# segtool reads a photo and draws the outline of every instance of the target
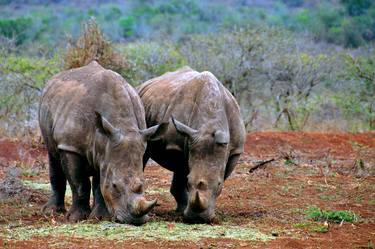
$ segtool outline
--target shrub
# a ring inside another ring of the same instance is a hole
[[[119,20],[119,24],[122,30],[122,33],[123,37],[127,38],[132,37],[135,33],[135,21],[133,17],[132,16],[128,16],[128,17],[123,18]]]
[[[243,116],[248,130],[253,129],[257,126],[256,122],[263,119],[267,123],[273,125],[269,128],[279,127],[283,129],[299,130],[304,128],[312,113],[319,110],[320,100],[316,93],[317,87],[329,79],[332,68],[332,61],[329,56],[321,54],[320,48],[314,47],[308,37],[298,38],[286,30],[269,28],[247,28],[217,35],[196,35],[184,40],[180,45],[182,53],[187,59],[190,66],[199,71],[210,71],[230,90],[240,104]]]
[[[147,80],[165,73],[169,71],[173,71],[187,64],[185,59],[173,44],[166,42],[156,43],[158,42],[138,42],[136,43],[131,43],[123,47],[122,46],[123,53],[127,55],[129,66],[128,68],[122,71],[122,75],[127,79],[129,83],[135,86],[141,84]]]
[[[14,38],[16,42],[16,45],[20,45],[24,43],[28,37],[27,36],[27,32],[32,24],[32,22],[31,18],[26,18],[20,17],[22,18],[8,19],[0,19],[0,35],[13,39]]]
[[[341,76],[347,83],[341,91],[337,93],[334,97],[335,104],[341,109],[343,113],[348,119],[353,119],[354,116],[356,120],[361,120],[365,121],[365,127],[361,127],[360,128],[361,123],[355,122],[355,125],[360,127],[353,127],[356,130],[375,130],[375,98],[374,100],[375,92],[375,59],[374,48],[370,48],[368,52],[369,55],[363,56],[363,55],[355,57],[346,54],[342,58],[345,63],[345,65],[341,72]]]
[[[11,48],[6,49],[2,48],[0,52],[0,118],[1,124],[8,132],[12,132],[14,129],[18,131],[33,125],[29,121],[35,121],[37,117],[37,106],[38,98],[46,81],[53,75],[60,71],[61,67],[60,57],[56,54],[53,58],[43,57],[33,57],[22,55],[12,52]]]
[[[112,45],[104,36],[102,32],[94,19],[91,19],[84,24],[83,31],[80,37],[76,42],[70,41],[69,44],[70,46],[65,56],[65,68],[68,69],[75,68],[87,65],[93,60],[97,60],[99,64],[108,69],[111,69],[117,72],[121,72],[129,66],[124,58],[114,51],[114,47]]]
[[[335,211],[327,210],[323,210],[317,207],[313,206],[314,207],[309,207],[305,212],[305,213],[309,219],[311,219],[319,221],[323,220],[330,221],[337,223],[344,222],[342,221],[349,222],[354,222],[358,220],[358,217],[354,212],[350,211],[343,210]]]

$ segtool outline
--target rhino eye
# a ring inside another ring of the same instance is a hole
[[[117,190],[117,186],[114,182],[112,185],[113,188]]]

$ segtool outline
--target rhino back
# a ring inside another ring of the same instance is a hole
[[[232,152],[243,152],[244,136],[244,126],[237,102],[227,89],[220,83],[212,73],[208,72],[204,72],[200,73],[187,67],[185,67],[175,72],[167,73],[159,77],[150,80],[146,82],[139,87],[139,94],[145,107],[146,115],[146,120],[148,127],[157,123],[169,121],[171,116],[195,129],[208,129],[213,132],[216,130],[229,130],[231,139],[230,144]],[[176,133],[175,129],[169,129],[166,138],[176,137]]]
[[[44,90],[41,98],[39,116],[39,122],[48,147],[60,147],[80,153],[85,153],[85,151],[92,141],[95,131],[95,111],[99,112],[114,125],[124,131],[132,131],[146,128],[144,117],[144,110],[140,100],[136,92],[121,76],[114,72],[105,69],[95,62],[93,62],[88,65],[83,67],[63,72],[57,75],[49,81]]]

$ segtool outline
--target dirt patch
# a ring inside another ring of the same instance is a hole
[[[352,169],[346,174],[341,174],[337,168],[348,167],[342,162],[353,163],[358,157],[357,147],[366,148],[360,155],[368,167],[374,167],[371,160],[375,146],[375,133],[357,134],[281,133],[268,132],[248,134],[246,151],[234,173],[226,182],[222,193],[217,201],[217,221],[212,225],[191,226],[182,224],[182,218],[174,213],[175,204],[169,190],[172,173],[154,164],[146,168],[147,196],[158,198],[158,205],[151,214],[151,219],[148,225],[135,228],[108,223],[90,224],[67,224],[63,215],[52,217],[45,217],[38,211],[48,198],[48,172],[47,167],[42,168],[34,174],[22,174],[34,166],[30,163],[36,156],[46,160],[46,151],[41,147],[28,146],[27,142],[11,142],[11,147],[4,150],[9,141],[0,140],[0,155],[5,155],[6,165],[0,169],[2,175],[5,176],[11,161],[17,160],[24,163],[15,165],[21,171],[18,177],[22,181],[21,195],[15,195],[7,202],[0,202],[0,248],[85,248],[89,247],[112,248],[243,248],[333,248],[371,248],[375,243],[375,176],[357,177]],[[309,219],[304,211],[311,207],[318,207],[325,210],[347,210],[355,213],[360,218],[352,223],[345,222],[337,223]],[[257,160],[264,160],[277,156],[281,158],[249,174],[249,170]],[[258,231],[269,239],[265,241],[251,238],[251,231]],[[31,159],[25,159],[16,154],[22,146]],[[30,194],[25,202],[20,196],[26,196],[25,188]],[[292,154],[290,161],[286,160],[283,153]],[[328,160],[326,151],[331,150]],[[11,190],[18,190],[16,184]],[[101,235],[94,238],[90,234]],[[324,165],[331,162],[330,166]]]
[[[371,132],[355,134],[347,133],[332,133],[278,132],[257,132],[248,134],[245,149],[247,153],[248,157],[244,156],[243,159],[250,163],[256,164],[257,161],[272,160],[273,164],[288,163],[321,167],[320,171],[326,170],[322,168],[328,168],[342,174],[353,174],[360,177],[369,176],[375,176],[375,132]]]
[[[368,157],[375,156],[375,132],[371,132],[355,134],[347,133],[324,133],[288,132],[255,132],[248,135],[245,150],[251,156],[262,158],[278,155],[280,151],[289,151],[291,150],[298,153],[307,159],[320,159],[326,156],[328,153],[337,159],[348,159],[356,157],[360,149],[369,151]]]
[[[6,172],[9,167],[17,167],[23,170],[24,175],[34,175],[38,174],[41,169],[45,169],[47,165],[47,159],[46,154],[47,152],[44,146],[37,141],[33,140],[22,140],[18,139],[0,138],[0,179],[5,178],[4,172]]]

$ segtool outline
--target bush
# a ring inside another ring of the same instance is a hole
[[[20,17],[22,18],[10,19],[0,19],[0,35],[4,36],[11,39],[15,39],[16,43],[16,45],[20,45],[24,43],[27,39],[28,38],[27,33],[29,29],[32,24],[32,22],[31,18],[26,18]]]
[[[43,57],[32,57],[18,54],[13,52],[11,48],[5,49],[3,46],[0,50],[0,117],[1,125],[9,132],[15,129],[19,131],[32,125],[29,121],[35,121],[37,118],[37,103],[43,87],[49,78],[61,70],[61,61],[57,53],[53,58]]]
[[[151,78],[159,76],[169,71],[173,71],[185,65],[186,65],[186,60],[172,43],[163,42],[159,43],[155,42],[139,42],[135,43],[131,43],[121,48],[123,52],[127,56],[129,67],[121,72],[123,76],[129,83],[135,86],[140,84]]]
[[[95,59],[101,65],[106,68],[119,72],[123,71],[124,69],[128,68],[128,64],[124,58],[114,51],[114,47],[112,45],[104,36],[102,32],[97,24],[93,18],[84,24],[83,32],[79,38],[76,42],[70,41],[69,44],[70,46],[65,56],[65,68],[68,69],[80,67],[85,66]]]
[[[210,71],[230,90],[240,104],[245,123],[248,130],[263,126],[264,120],[274,128],[297,130],[304,128],[312,113],[319,110],[321,100],[316,93],[316,88],[329,79],[332,68],[332,59],[328,56],[322,55],[319,48],[311,47],[312,42],[307,38],[298,38],[286,30],[266,28],[247,28],[220,35],[192,36],[182,42],[181,47],[182,54],[186,57],[190,66],[199,71]]]
[[[365,122],[354,122],[353,125],[352,130],[375,130],[375,98],[374,100],[375,92],[375,57],[374,48],[370,48],[368,52],[369,55],[363,56],[353,57],[350,55],[343,55],[342,60],[346,63],[341,73],[341,76],[347,83],[341,91],[337,93],[334,97],[335,104],[340,108],[346,118],[353,120],[362,120]]]
[[[123,37],[127,38],[132,37],[135,33],[135,22],[133,17],[132,16],[128,16],[128,17],[120,19],[119,24],[122,30]]]

